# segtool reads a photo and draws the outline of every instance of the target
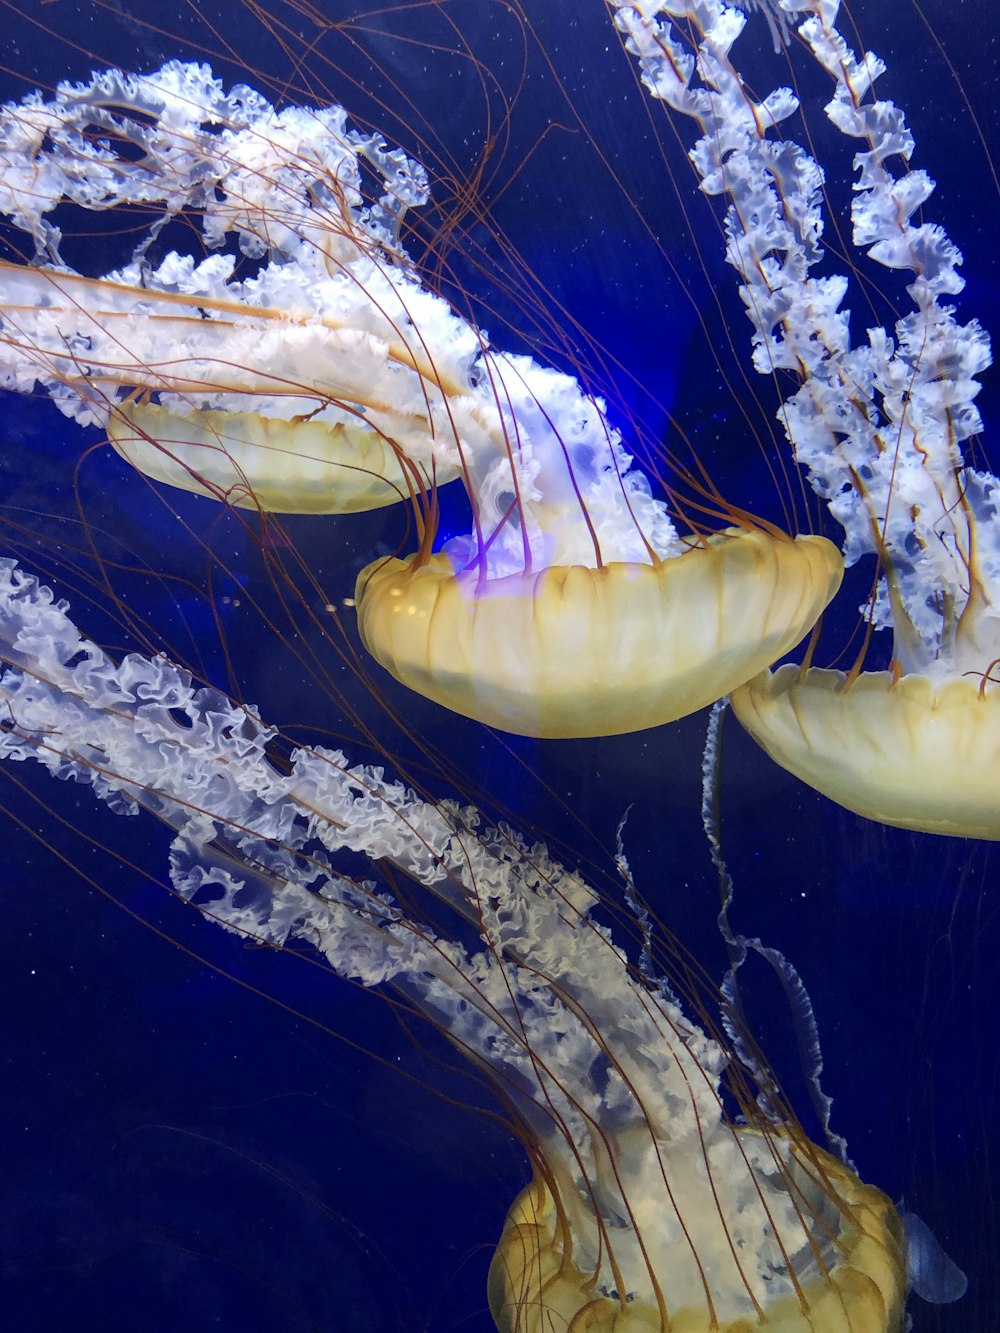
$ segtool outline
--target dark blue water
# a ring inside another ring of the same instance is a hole
[[[166,833],[95,807],[88,793],[16,769],[4,774],[0,933],[3,1086],[0,1108],[0,1309],[10,1330],[198,1330],[486,1333],[485,1272],[507,1207],[527,1176],[523,1154],[434,1034],[406,1024],[385,1004],[297,959],[245,948],[164,891]],[[7,11],[6,95],[90,69],[90,55],[148,69],[168,56],[232,45],[218,72],[236,78],[241,62],[262,69],[272,95],[282,79],[321,86],[416,153],[424,140],[457,172],[469,172],[484,149],[484,105],[513,105],[509,139],[500,124],[480,189],[496,223],[531,270],[513,297],[497,280],[505,254],[473,217],[447,253],[455,289],[505,348],[544,342],[553,361],[582,355],[624,413],[680,449],[664,418],[672,412],[730,501],[780,519],[782,505],[757,448],[773,413],[765,384],[744,383],[724,344],[727,327],[741,356],[750,339],[714,229],[668,126],[659,145],[598,0],[531,0],[526,40],[498,5],[472,0],[432,12],[320,1],[320,10],[342,27],[320,32],[306,15],[290,16],[286,45],[316,38],[317,52],[300,68],[233,5],[201,7],[214,36],[185,7],[52,3],[37,10],[52,35]],[[835,1121],[861,1174],[923,1217],[971,1279],[961,1305],[913,1308],[917,1333],[996,1333],[1000,1323],[997,1194],[998,857],[990,845],[885,830],[835,807],[772,765],[730,721],[723,760],[723,839],[737,888],[735,924],[786,951],[810,988],[820,1027]],[[253,603],[278,616],[258,543],[196,499],[174,495],[166,508],[142,480],[41,402],[4,399],[0,475],[12,546],[73,601],[84,630],[111,646],[131,646],[90,574],[88,532],[109,561],[116,593],[159,640],[278,724],[355,736],[368,726],[405,768],[421,755],[386,710],[403,709],[413,731],[445,759],[425,779],[435,792],[474,789],[605,875],[619,817],[632,804],[626,839],[636,881],[660,917],[715,974],[726,964],[713,924],[718,892],[699,820],[702,716],[630,738],[557,743],[500,740],[372,675],[378,692],[329,659],[338,706],[295,660],[302,643],[327,651],[304,619],[264,633]],[[966,256],[962,311],[1000,332],[997,245],[1000,200],[991,165],[1000,126],[1000,13],[989,3],[873,2],[852,10],[865,40],[890,62],[885,91],[905,105],[925,164],[940,184],[927,214],[944,222]],[[404,519],[386,510],[372,517],[290,520],[285,527],[332,599],[351,596],[356,569],[404,539]],[[752,974],[747,985],[762,1038],[794,1096],[801,1086],[791,1032],[769,978]],[[784,79],[764,27],[740,48],[744,71],[758,89]],[[832,153],[831,198],[842,207],[849,161],[816,120],[822,85],[802,88],[820,149]],[[487,69],[415,44],[443,41],[452,16]],[[206,554],[184,539],[175,514],[207,537],[221,561],[206,598]],[[982,392],[986,449],[998,407],[994,373]],[[105,234],[79,244],[99,271]],[[433,216],[414,244],[434,243]]]

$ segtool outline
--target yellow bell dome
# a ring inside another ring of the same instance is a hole
[[[900,1217],[890,1201],[878,1188],[862,1183],[850,1169],[812,1144],[794,1148],[790,1162],[803,1215],[815,1214],[817,1235],[831,1240],[833,1259],[799,1282],[800,1295],[785,1295],[763,1306],[761,1315],[718,1316],[708,1303],[674,1308],[671,1302],[671,1273],[657,1269],[655,1275],[665,1308],[643,1299],[620,1301],[598,1291],[592,1277],[575,1267],[556,1204],[548,1187],[537,1176],[511,1207],[490,1271],[488,1292],[491,1311],[500,1333],[664,1333],[752,1333],[756,1328],[772,1333],[896,1333],[901,1327],[907,1286]],[[741,1130],[741,1137],[761,1138],[759,1131]]]
[[[356,593],[361,637],[367,649],[398,681],[450,709],[506,731],[540,737],[573,737],[611,735],[661,725],[709,705],[789,650],[808,632],[840,584],[843,561],[833,544],[817,536],[791,538],[732,527],[677,557],[653,563],[610,563],[598,568],[560,564],[534,572],[482,580],[475,569],[455,573],[447,555],[375,561],[360,573]]]
[[[180,415],[155,404],[127,401],[115,405],[106,428],[115,450],[138,470],[156,480],[241,507],[279,513],[333,514],[375,509],[409,498],[415,488],[415,476],[408,477],[396,452],[379,433],[368,426],[318,420],[283,420],[255,413],[206,410]],[[456,477],[454,469],[435,477],[439,484]]]
[[[1000,839],[1000,693],[981,690],[981,676],[935,680],[923,674],[862,673],[850,682],[843,672],[785,666],[772,673],[766,671],[733,693],[732,706],[742,725],[778,764],[846,808],[878,822],[921,831],[985,839]]]

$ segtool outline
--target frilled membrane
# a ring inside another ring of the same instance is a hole
[[[595,569],[576,564],[486,580],[472,570],[455,573],[447,556],[376,561],[360,573],[357,588],[359,627],[366,648],[397,680],[450,709],[504,730],[539,737],[580,737],[624,733],[672,721],[715,701],[790,649],[807,633],[840,584],[843,563],[834,545],[820,537],[786,538],[755,530],[729,529],[675,558],[651,563],[611,563]]]
[[[732,704],[741,723],[776,762],[825,795],[853,812],[886,824],[919,831],[1000,840],[1000,697],[995,690],[981,690],[980,676],[955,678],[937,682],[927,675],[915,673],[896,678],[888,673],[863,673],[851,682],[842,672],[786,666],[773,673],[765,672],[733,693]]]
[[[537,1176],[511,1208],[489,1273],[489,1305],[500,1333],[687,1333],[749,1333],[758,1328],[773,1333],[897,1333],[901,1328],[907,1285],[900,1218],[889,1199],[876,1188],[862,1183],[850,1169],[812,1144],[807,1152],[795,1147],[789,1167],[802,1216],[813,1223],[814,1244],[801,1251],[800,1296],[786,1293],[756,1309],[742,1290],[724,1294],[713,1288],[714,1267],[706,1261],[702,1269],[713,1299],[693,1304],[672,1301],[670,1261],[654,1273],[663,1304],[632,1292],[622,1301],[600,1290],[591,1276],[576,1267],[550,1190]],[[656,1241],[652,1235],[645,1239],[646,1253],[655,1253]],[[733,1314],[732,1303],[749,1306],[748,1313]],[[758,1131],[742,1131],[745,1140],[762,1138]]]
[[[340,421],[279,419],[252,412],[196,411],[184,416],[153,404],[126,402],[117,405],[108,422],[108,437],[118,453],[140,471],[158,481],[242,507],[281,513],[333,514],[375,509],[408,498],[416,487],[430,484],[431,478],[415,472],[408,477],[394,448],[376,431],[362,423],[353,426]],[[453,469],[440,468],[433,479],[439,484],[456,477]]]

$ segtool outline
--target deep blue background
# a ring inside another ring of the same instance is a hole
[[[0,907],[0,1321],[11,1330],[336,1330],[340,1333],[485,1332],[484,1274],[507,1207],[526,1176],[522,1153],[430,1034],[402,1026],[388,1006],[296,959],[246,949],[176,903],[163,889],[165,834],[94,807],[88,795],[16,769],[4,775]],[[597,0],[531,0],[526,40],[498,5],[476,0],[432,10],[321,3],[332,29],[293,16],[285,46],[317,41],[301,67],[234,4],[201,6],[204,22],[176,3],[39,6],[48,35],[4,6],[6,96],[107,61],[148,68],[168,56],[231,46],[233,61],[215,60],[227,80],[248,64],[276,97],[283,78],[335,97],[445,175],[436,197],[453,216],[452,186],[485,159],[479,197],[494,226],[468,216],[446,253],[456,290],[504,348],[540,341],[549,359],[580,358],[643,436],[681,452],[688,437],[730,501],[780,518],[782,504],[763,457],[774,408],[766,385],[744,377],[748,336],[710,209],[698,196],[670,125],[651,118]],[[998,885],[991,846],[888,831],[839,810],[777,769],[730,722],[724,760],[724,841],[737,888],[736,924],[786,951],[810,988],[820,1025],[835,1122],[862,1174],[922,1215],[971,1278],[960,1306],[913,1309],[917,1333],[995,1333],[1000,1324],[996,1210]],[[367,725],[407,768],[421,756],[386,711],[396,709],[444,760],[423,773],[435,792],[480,791],[604,877],[618,818],[632,804],[626,842],[637,882],[662,919],[715,975],[725,964],[713,922],[718,895],[698,817],[703,716],[634,737],[550,744],[494,738],[373,676],[377,691],[341,663],[304,618],[264,633],[254,603],[275,610],[257,541],[201,501],[171,494],[167,504],[106,450],[82,458],[87,441],[44,402],[4,399],[0,480],[10,543],[73,600],[82,627],[111,646],[129,643],[82,549],[88,531],[106,555],[132,567],[113,571],[114,588],[158,641],[283,724],[356,734]],[[1000,13],[991,4],[876,0],[851,11],[866,41],[891,63],[884,90],[906,105],[924,163],[940,183],[928,215],[943,220],[966,254],[967,290],[960,307],[997,329],[998,193],[990,156],[998,141]],[[355,570],[405,538],[401,515],[376,515],[285,524],[333,604],[351,595]],[[759,1028],[794,1096],[799,1086],[790,1034],[767,978],[749,978]],[[846,200],[849,157],[821,123],[822,83],[802,86],[836,207]],[[737,58],[757,89],[788,79],[759,21]],[[99,272],[109,241],[105,234],[77,241],[73,261]],[[864,594],[866,570],[828,632],[833,645]],[[323,690],[294,655],[314,646],[330,678]],[[227,564],[204,597],[207,561],[196,534]],[[438,251],[433,213],[412,242]],[[998,412],[990,375],[982,401],[988,431]],[[457,54],[453,17],[483,67]],[[496,142],[484,155],[488,105]]]

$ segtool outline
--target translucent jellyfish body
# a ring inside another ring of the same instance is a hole
[[[988,839],[1000,839],[1000,695],[983,691],[978,678],[938,680],[927,674],[862,673],[852,679],[840,672],[814,668],[804,672],[790,665],[762,675],[736,691],[731,702],[742,724],[769,754],[796,776],[855,813],[890,825],[941,834]]]
[[[548,736],[610,734],[659,724],[701,707],[759,672],[805,636],[838,584],[840,557],[820,538],[793,541],[762,529],[683,538],[628,452],[604,405],[572,376],[490,348],[484,335],[423,284],[400,246],[400,220],[428,197],[424,171],[402,153],[350,128],[342,107],[274,109],[252,89],[225,91],[207,67],[172,63],[145,77],[111,71],[5,108],[0,118],[1,208],[35,240],[36,263],[0,266],[2,383],[27,392],[41,384],[69,416],[105,427],[117,452],[155,479],[249,509],[330,514],[412,499],[423,541],[416,557],[369,567],[356,586],[362,639],[374,657],[402,682],[453,709],[501,728]],[[124,267],[93,280],[63,265],[51,212],[66,201],[94,211],[143,204],[155,218]],[[468,492],[474,531],[432,557],[437,486],[457,475]],[[153,268],[146,253],[165,223],[183,214],[215,253],[204,259],[170,252]]]
[[[595,1283],[582,1258],[579,1229],[537,1176],[512,1207],[490,1273],[490,1308],[501,1333],[546,1333],[554,1327],[598,1333],[745,1333],[759,1327],[781,1333],[891,1333],[902,1328],[905,1293],[902,1222],[884,1193],[863,1183],[839,1161],[810,1144],[782,1145],[785,1175],[775,1171],[774,1149],[754,1130],[733,1131],[732,1151],[749,1163],[742,1190],[719,1188],[716,1207],[699,1216],[682,1242],[675,1237],[665,1244],[654,1218],[642,1232],[644,1254],[620,1280],[633,1283],[624,1301],[606,1286]],[[768,1217],[762,1228],[773,1233],[770,1251],[752,1252],[741,1232],[755,1212]],[[670,1177],[671,1198],[682,1186],[681,1179]],[[788,1227],[786,1219],[797,1212],[801,1221]]]
[[[485,580],[474,570],[456,572],[445,554],[426,562],[378,561],[359,575],[357,595],[360,635],[373,656],[404,684],[458,712],[503,729],[542,738],[611,735],[660,725],[705,707],[740,684],[753,661],[771,662],[791,649],[808,630],[839,586],[843,564],[833,545],[821,538],[782,539],[761,531],[731,529],[692,547],[687,553],[653,563],[617,562],[600,566],[562,565]]]
[[[9,723],[0,734],[0,758],[38,763],[58,778],[82,784],[120,813],[150,812],[173,830],[169,869],[174,890],[244,940],[314,951],[336,973],[369,988],[389,986],[437,1027],[490,1081],[528,1149],[536,1178],[512,1209],[490,1272],[490,1305],[502,1333],[568,1329],[747,1333],[756,1327],[807,1333],[899,1333],[906,1290],[901,1220],[887,1198],[810,1142],[775,1110],[773,1080],[758,1063],[739,1066],[721,1042],[688,1017],[668,982],[645,961],[637,969],[598,918],[599,897],[579,875],[508,827],[489,827],[473,808],[427,800],[378,768],[352,764],[340,750],[301,746],[274,763],[276,735],[251,708],[202,687],[169,660],[131,654],[118,663],[82,635],[50,592],[8,559],[0,562],[0,694]],[[410,882],[404,895],[358,875],[364,859]],[[425,893],[434,897],[436,925],[418,904]]]
[[[881,563],[882,579],[863,613],[871,625],[893,631],[893,670],[868,676],[782,669],[735,691],[734,711],[776,761],[854,811],[906,827],[995,838],[1000,830],[1000,742],[992,672],[1000,658],[1000,525],[997,477],[967,465],[962,446],[980,430],[977,375],[991,362],[989,338],[976,320],[960,325],[949,300],[962,291],[961,254],[941,227],[922,216],[935,184],[924,170],[910,168],[914,140],[899,107],[872,91],[885,66],[873,52],[855,54],[837,28],[838,0],[775,0],[771,17],[798,36],[790,49],[809,53],[834,86],[825,114],[838,131],[857,142],[851,214],[854,244],[879,265],[912,272],[912,312],[852,343],[845,275],[811,271],[828,260],[823,236],[824,172],[800,146],[780,138],[780,124],[799,109],[792,90],[780,87],[757,102],[731,62],[731,53],[748,17],[722,0],[669,0],[644,7],[614,0],[615,20],[652,96],[697,123],[703,133],[690,154],[707,193],[726,197],[727,258],[741,277],[740,293],[752,326],[754,367],[771,378],[791,373],[800,385],[778,411],[782,427],[812,486],[844,529],[847,564],[871,552]]]

